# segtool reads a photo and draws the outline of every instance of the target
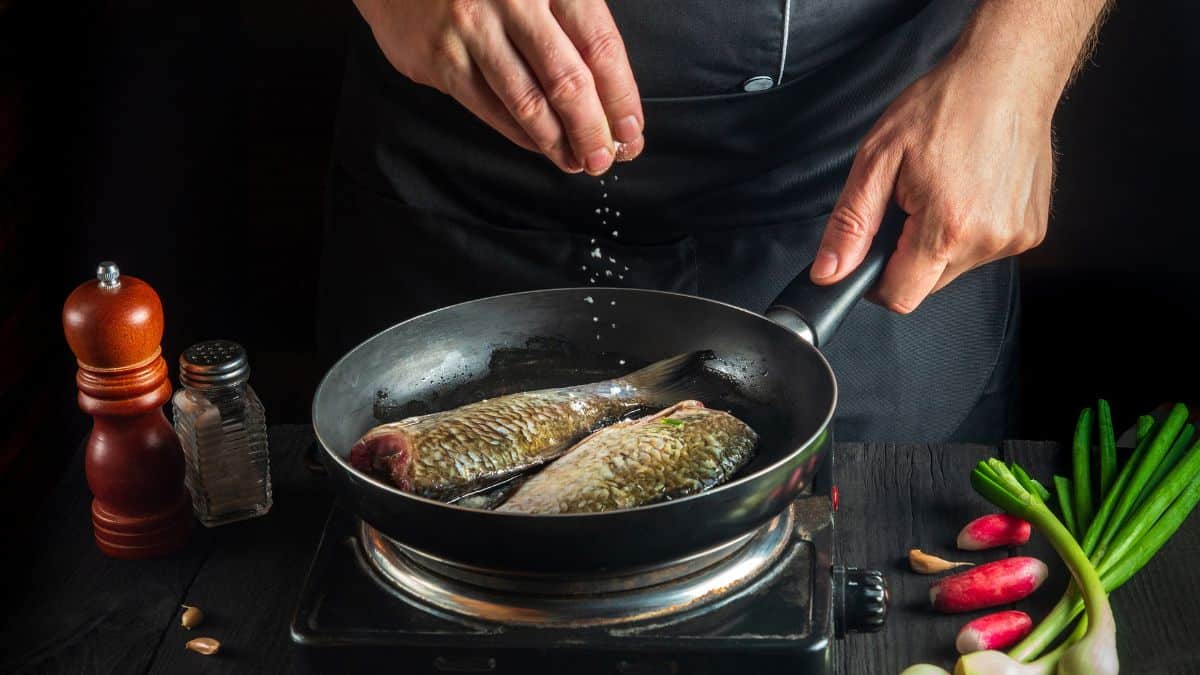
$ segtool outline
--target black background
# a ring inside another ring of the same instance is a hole
[[[314,343],[317,272],[324,182],[351,3],[301,0],[292,2],[110,4],[48,7],[48,22],[33,16],[32,2],[9,3],[3,35],[16,59],[5,67],[31,80],[29,136],[23,146],[30,171],[21,185],[32,207],[26,247],[39,262],[25,267],[42,288],[46,349],[44,376],[67,423],[59,428],[65,439],[87,427],[73,406],[72,361],[56,321],[62,301],[73,287],[91,276],[98,260],[110,258],[157,288],[166,308],[164,351],[171,365],[183,347],[201,338],[228,337],[242,342],[251,353],[254,383],[273,422],[306,421],[311,392],[326,364],[318,362]],[[1099,49],[1062,104],[1055,120],[1060,158],[1049,236],[1041,248],[1023,256],[1024,332],[1022,340],[1020,436],[1060,440],[1069,433],[1077,410],[1100,394],[1113,402],[1119,426],[1162,401],[1192,397],[1196,386],[1197,299],[1196,168],[1200,155],[1195,97],[1198,50],[1194,36],[1200,10],[1193,4],[1128,2],[1116,7],[1100,36]],[[47,466],[66,460],[74,445],[56,442],[40,451]],[[40,38],[30,27],[51,27]]]

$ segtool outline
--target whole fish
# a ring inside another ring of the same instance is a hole
[[[667,406],[701,387],[697,376],[712,352],[692,352],[661,361],[620,378],[584,385],[511,394],[444,411],[377,426],[360,438],[351,450],[349,462],[360,470],[384,477],[401,490],[438,500],[451,501],[487,488],[507,478],[558,457],[595,429],[612,423],[636,408]]]
[[[729,413],[706,408],[699,401],[683,401],[653,416],[622,422],[598,431],[582,441],[562,457],[526,481],[496,510],[540,514],[594,512],[629,508],[698,493],[726,481],[751,458],[757,443],[757,434],[746,424]]]

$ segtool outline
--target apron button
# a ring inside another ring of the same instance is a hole
[[[742,89],[746,92],[755,92],[767,90],[774,86],[774,79],[769,76],[761,75],[750,78],[743,82]]]

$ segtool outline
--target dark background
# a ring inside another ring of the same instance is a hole
[[[244,343],[252,357],[254,385],[266,404],[270,422],[306,422],[311,392],[324,368],[315,351],[316,271],[322,225],[323,184],[343,63],[344,35],[353,6],[347,1],[242,2],[80,5],[56,5],[38,18],[31,1],[0,0],[0,89],[5,137],[0,145],[0,306],[4,307],[0,419],[4,425],[0,492],[14,496],[39,489],[60,470],[88,422],[73,406],[73,365],[58,322],[62,301],[75,285],[91,277],[98,260],[110,258],[157,288],[167,311],[163,351],[172,367],[181,349],[196,340],[224,336]],[[1099,48],[1057,112],[1059,172],[1049,235],[1043,247],[1022,257],[1024,305],[1019,436],[1060,439],[1069,434],[1077,410],[1100,394],[1113,401],[1119,427],[1164,400],[1193,397],[1196,383],[1197,269],[1195,203],[1200,152],[1195,101],[1199,8],[1189,3],[1125,3],[1116,7],[1101,34]]]

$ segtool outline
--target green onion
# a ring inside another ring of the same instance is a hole
[[[1070,479],[1056,474],[1053,479],[1061,512],[1063,517],[1063,522],[1074,537],[1079,538],[1079,532],[1076,526],[1072,504],[1072,499],[1073,495]]]
[[[1116,451],[1116,443],[1110,407],[1107,401],[1103,399],[1099,399],[1097,407],[1100,436],[1100,495],[1106,495],[1110,489],[1115,478],[1117,458]]]
[[[1173,443],[1167,440],[1175,436],[1187,414],[1183,406],[1176,406],[1166,420],[1152,433],[1145,436],[1118,476],[1088,535],[1094,538],[1097,532],[1103,531],[1103,538],[1092,540],[1097,549],[1090,556],[1106,592],[1111,592],[1126,582],[1152,558],[1176,532],[1200,501],[1200,440],[1188,447],[1186,441],[1196,436],[1196,430],[1188,424]],[[1084,608],[1076,584],[1071,584],[1058,603],[1028,635],[1008,653],[1015,660],[1028,662],[1048,647]],[[1130,516],[1122,518],[1116,509],[1128,494],[1133,494],[1139,481],[1142,485]],[[1061,646],[1030,665],[1043,664],[1063,648]],[[1155,444],[1172,446],[1166,453]],[[1135,480],[1138,475],[1151,474],[1143,481]],[[1056,487],[1061,491],[1060,477],[1056,477]],[[1070,636],[1062,645],[1071,643]]]
[[[684,423],[680,420],[668,417],[662,419],[663,424],[675,427],[682,427]]]
[[[1138,418],[1137,422],[1136,441],[1139,443],[1148,436],[1155,423],[1155,418],[1151,415],[1143,415]]]
[[[1166,455],[1154,470],[1147,482],[1147,486],[1134,505],[1135,510],[1147,499],[1148,491],[1153,489],[1160,483],[1163,478],[1180,460],[1189,447],[1195,434],[1195,428],[1191,423],[1184,427]]]
[[[1154,437],[1148,433],[1140,442],[1119,472],[1113,486],[1104,498],[1093,522],[1084,532],[1084,537],[1081,543],[1084,550],[1090,555],[1094,551],[1108,521],[1135,468],[1140,462]]]
[[[1098,542],[1099,548],[1104,548],[1110,543],[1147,483],[1150,476],[1169,449],[1188,418],[1188,408],[1182,404],[1176,404],[1151,442],[1144,456],[1132,476],[1127,486],[1122,492],[1108,524]]]
[[[1092,417],[1092,408],[1084,408],[1078,417],[1073,444],[1073,463],[1074,511],[1076,523],[1080,530],[1086,530],[1093,520],[1094,514],[1090,469],[1091,462],[1090,457]]]

